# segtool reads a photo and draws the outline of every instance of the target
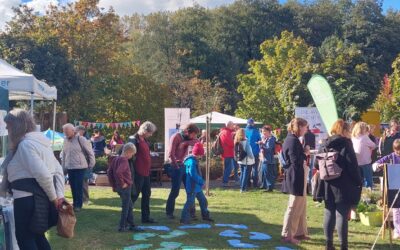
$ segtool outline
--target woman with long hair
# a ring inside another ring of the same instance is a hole
[[[245,130],[241,128],[241,129],[237,130],[234,139],[235,159],[239,165],[241,170],[240,183],[240,192],[244,192],[247,191],[247,185],[250,175],[249,176],[250,170],[250,168],[255,164],[255,160],[250,144],[246,139]]]
[[[293,118],[288,126],[288,134],[283,144],[283,156],[288,166],[284,174],[284,180],[282,186],[283,192],[289,193],[289,200],[287,209],[284,218],[282,233],[282,241],[288,243],[297,244],[302,240],[309,240],[306,218],[307,194],[307,177],[309,168],[306,163],[306,156],[299,138],[303,136],[307,131],[307,121],[301,118]]]
[[[372,189],[373,185],[373,172],[371,162],[372,164],[372,151],[376,148],[376,144],[369,138],[368,131],[368,125],[364,122],[357,122],[354,126],[352,132],[352,138],[351,138],[353,145],[354,150],[356,154],[358,165],[362,171],[363,176],[364,180],[364,186]]]
[[[51,142],[40,132],[36,132],[36,125],[31,114],[24,110],[20,109],[14,109],[7,114],[4,119],[7,126],[9,142],[10,142],[10,151],[2,165],[3,177],[0,189],[2,195],[5,195],[8,190],[11,190],[14,202],[15,233],[18,245],[21,250],[40,249],[46,250],[51,248],[49,243],[45,235],[50,226],[54,226],[57,222],[57,211],[64,197],[64,178],[63,171],[61,166],[55,157],[51,147]]]
[[[340,249],[344,250],[348,249],[348,215],[352,207],[357,205],[360,199],[361,193],[362,181],[361,176],[352,142],[350,138],[351,125],[340,119],[333,124],[330,133],[331,135],[322,146],[321,150],[335,151],[339,153],[336,162],[342,169],[340,177],[332,180],[321,180],[317,189],[318,197],[323,200],[325,204],[324,221],[324,230],[326,241],[326,250],[333,250],[333,234],[336,226],[341,247]]]

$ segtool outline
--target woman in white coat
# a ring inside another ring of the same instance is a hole
[[[11,189],[14,203],[15,232],[18,245],[21,250],[29,249],[30,250],[40,249],[46,250],[51,248],[45,236],[45,232],[53,225],[57,224],[57,211],[64,197],[64,178],[63,171],[61,166],[55,157],[51,148],[51,142],[40,132],[35,132],[36,126],[33,118],[27,111],[19,109],[14,109],[7,114],[4,119],[7,126],[10,147],[10,151],[2,165],[3,177],[0,188],[1,194],[6,195],[7,191]]]

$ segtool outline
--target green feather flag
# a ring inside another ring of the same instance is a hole
[[[338,118],[337,110],[335,100],[330,86],[325,78],[319,75],[313,75],[307,85],[308,88],[319,112],[322,120],[328,130],[329,131],[334,123]]]

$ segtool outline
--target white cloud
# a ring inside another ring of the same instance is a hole
[[[116,13],[122,16],[125,15],[130,15],[134,13],[139,13],[146,14],[157,11],[174,11],[178,9],[192,6],[197,3],[204,7],[211,8],[225,4],[228,4],[234,2],[234,0],[162,0],[100,0],[99,6],[108,9],[111,5],[115,9]],[[11,19],[13,15],[12,7],[16,7],[23,2],[41,14],[44,14],[47,7],[51,4],[55,5],[59,4],[64,4],[77,1],[78,0],[31,0],[33,1],[25,0],[0,0],[0,31],[4,28],[5,23]]]
[[[56,0],[33,0],[31,1],[26,3],[27,6],[34,9],[36,11],[34,12],[39,12],[40,14],[44,14],[46,10],[49,6],[50,5],[58,5],[58,1]]]
[[[10,21],[13,15],[12,7],[15,7],[19,5],[20,4],[20,0],[0,0],[0,30],[2,30],[4,28],[7,21]]]
[[[234,0],[199,0],[195,1],[191,0],[100,0],[99,6],[108,9],[111,5],[119,15],[130,15],[136,12],[146,14],[156,11],[173,11],[178,9],[193,6],[196,2],[202,6],[210,8],[218,6],[224,4],[228,4],[234,2]]]

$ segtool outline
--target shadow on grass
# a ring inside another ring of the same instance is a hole
[[[317,208],[309,207],[308,215],[311,219],[309,230],[312,240],[302,243],[299,247],[280,243],[280,236],[284,211],[287,201],[287,196],[281,196],[278,192],[258,195],[256,190],[242,196],[232,190],[216,189],[209,201],[211,216],[217,223],[243,224],[248,226],[249,230],[238,230],[243,236],[242,241],[258,245],[260,249],[274,249],[278,246],[284,246],[294,249],[324,249],[325,244],[322,226],[322,211]],[[147,241],[132,241],[132,233],[118,233],[117,228],[120,215],[120,200],[117,194],[108,190],[103,193],[93,190],[92,205],[86,206],[77,216],[76,236],[72,239],[65,239],[58,237],[53,229],[49,234],[49,239],[54,249],[69,249],[73,250],[88,249],[118,249],[136,244],[147,243],[153,244],[152,249],[159,248],[162,241],[172,241],[210,249],[233,249],[226,241],[231,238],[220,237],[219,233],[230,228],[214,227],[210,229],[187,229],[188,235],[168,240],[157,237],[152,238]],[[151,217],[157,221],[157,225],[169,226],[173,231],[180,226],[179,222],[182,206],[182,196],[185,190],[181,189],[180,199],[176,205],[176,219],[170,220],[165,217],[165,205],[169,192],[154,192],[155,196],[151,198]],[[359,227],[360,231],[356,227],[350,230],[349,241],[349,249],[370,249],[372,245],[371,238],[373,234],[369,229]],[[256,241],[247,239],[251,231],[265,233],[271,235],[273,239],[266,241]],[[136,224],[141,225],[140,205],[141,199],[139,198],[135,205],[134,215]],[[391,249],[387,241],[380,240],[375,249]],[[336,232],[334,238],[337,249],[340,249]],[[272,214],[282,215],[282,220],[278,217],[272,218]],[[255,205],[249,205],[254,199],[258,199]],[[393,245],[392,249],[400,249],[399,245]],[[200,217],[199,208],[196,204],[198,217]],[[200,220],[193,223],[204,223]]]
[[[152,238],[148,241],[132,241],[132,233],[118,233],[117,229],[120,213],[120,209],[116,210],[114,206],[119,206],[120,201],[118,198],[100,199],[93,200],[93,204],[107,206],[113,206],[112,209],[100,209],[93,206],[89,206],[77,214],[77,223],[75,231],[75,237],[72,239],[63,239],[55,235],[54,228],[49,234],[50,243],[54,249],[120,249],[124,247],[136,244],[147,243],[154,244],[152,249],[159,248],[161,241],[169,241],[180,242],[186,245],[202,247],[210,249],[234,249],[228,244],[227,240],[233,238],[220,237],[219,233],[229,228],[212,226],[212,229],[186,229],[187,235],[168,240],[164,240],[159,237]],[[251,243],[259,246],[259,249],[274,249],[278,246],[284,246],[295,249],[307,249],[301,246],[296,247],[288,244],[284,244],[280,242],[280,234],[282,226],[263,222],[255,215],[249,214],[222,212],[213,212],[211,209],[211,215],[215,223],[230,224],[243,224],[248,226],[248,230],[239,229],[237,230],[243,237],[241,238],[242,242]],[[164,208],[152,208],[151,209],[152,217],[157,221],[157,225],[162,225],[170,227],[172,231],[182,225],[179,222],[179,217],[173,220],[166,218]],[[249,232],[259,232],[269,234],[273,239],[265,241],[249,240]],[[141,226],[140,219],[140,211],[135,210],[134,213],[136,223]],[[178,205],[175,214],[180,215],[182,206]],[[157,202],[165,204],[165,200],[157,199],[151,203]],[[319,241],[315,241],[315,245],[323,246],[323,242]],[[200,219],[192,223],[207,223]],[[318,229],[309,228],[313,231]],[[147,230],[151,233],[156,231]],[[163,231],[159,234],[166,234]],[[200,211],[197,211],[199,217]],[[138,202],[140,205],[140,198]]]

